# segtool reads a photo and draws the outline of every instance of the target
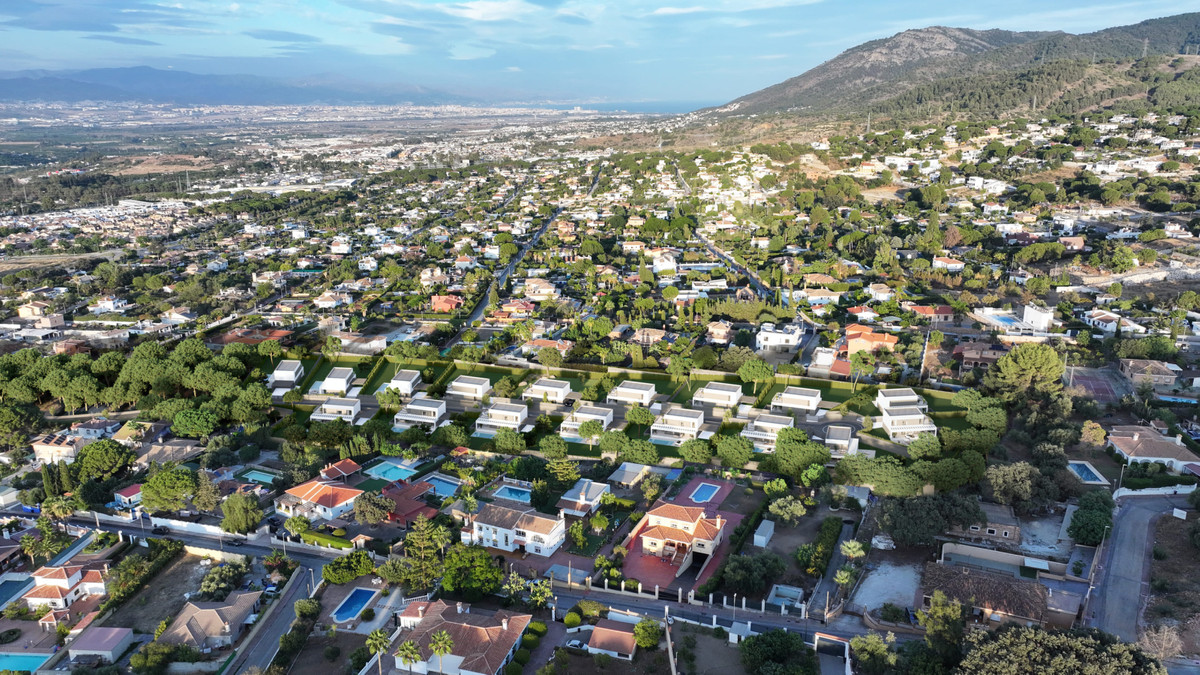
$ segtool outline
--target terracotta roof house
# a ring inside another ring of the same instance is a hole
[[[431,310],[435,313],[451,313],[455,311],[465,303],[461,297],[450,295],[438,295],[431,297]]]
[[[329,520],[337,518],[353,508],[354,501],[363,491],[346,485],[341,482],[318,478],[291,488],[275,500],[276,509],[290,517],[298,515]]]
[[[722,539],[725,522],[719,514],[716,518],[707,518],[703,507],[689,507],[668,503],[662,503],[646,514],[646,527],[640,533],[643,551],[667,560],[671,564],[678,567],[677,577],[691,566],[694,551],[712,556]]]
[[[22,599],[30,609],[45,606],[55,609],[65,609],[81,598],[93,595],[105,596],[106,592],[104,573],[107,569],[106,564],[99,568],[68,564],[59,566],[43,566],[31,574],[35,586],[23,595]]]
[[[241,635],[258,607],[262,591],[234,591],[223,602],[199,602],[191,601],[185,604],[179,614],[160,637],[160,641],[170,644],[183,644],[198,648],[224,647],[233,645]]]
[[[1146,359],[1119,359],[1119,371],[1135,386],[1145,383],[1154,386],[1161,386],[1170,387],[1175,385],[1178,376],[1182,369],[1175,365],[1161,361]]]
[[[1166,436],[1149,426],[1135,425],[1114,426],[1109,432],[1108,443],[1111,448],[1128,462],[1163,463],[1174,471],[1182,471],[1187,464],[1200,461],[1198,457],[1187,448],[1180,436]]]
[[[636,644],[633,624],[625,623],[602,618],[596,624],[587,643],[588,652],[594,654],[606,654],[614,658],[631,661],[636,650]]]
[[[320,475],[327,480],[340,480],[359,472],[363,468],[352,459],[347,458],[328,465],[320,471]]]
[[[426,503],[422,497],[434,489],[432,484],[423,481],[419,481],[414,483],[405,485],[394,483],[384,488],[382,492],[383,496],[391,500],[395,504],[392,510],[388,515],[388,521],[396,522],[406,527],[415,520],[420,514],[429,519],[436,517],[438,511]]]
[[[440,599],[432,602],[411,602],[400,615],[399,621],[401,629],[397,642],[384,652],[385,666],[392,665],[398,671],[457,673],[461,675],[498,675],[513,658],[520,645],[522,635],[532,619],[532,615],[515,613],[505,610],[490,612],[473,612],[469,604],[461,603],[450,605]],[[418,646],[422,660],[404,667],[392,655],[400,643],[411,640]],[[454,646],[450,653],[440,657],[434,654],[430,646],[432,636],[443,631],[450,635]]]
[[[851,324],[845,327],[844,350],[846,354],[852,355],[860,351],[874,353],[880,350],[893,351],[900,340],[897,336],[885,333],[876,333],[870,327],[860,324]]]

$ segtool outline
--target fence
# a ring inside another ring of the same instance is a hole
[[[1113,493],[1113,498],[1118,499],[1131,496],[1152,496],[1167,495],[1188,494],[1198,489],[1196,484],[1181,485],[1152,488],[1148,488],[1137,490],[1126,488],[1120,488]]]

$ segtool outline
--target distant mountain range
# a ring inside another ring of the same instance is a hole
[[[861,44],[798,76],[705,111],[716,116],[787,113],[803,117],[828,117],[863,116],[870,110],[898,118],[930,118],[942,113],[973,113],[992,117],[1023,109],[1064,112],[1130,96],[1144,96],[1162,82],[1131,69],[1131,62],[1147,55],[1195,54],[1200,46],[1200,13],[1189,13],[1078,35],[1061,32],[1022,32],[936,27],[905,31],[891,37]],[[1172,77],[1180,77],[1190,63],[1171,67]]]
[[[422,104],[471,103],[469,98],[409,85],[381,85],[351,82],[318,77],[305,80],[287,80],[245,75],[208,75],[143,67],[93,69],[74,71],[35,71],[0,73],[0,101],[134,101],[156,103],[215,105],[357,104]]]

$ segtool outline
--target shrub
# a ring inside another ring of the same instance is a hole
[[[907,614],[905,610],[894,604],[890,603],[885,603],[880,610],[880,616],[882,620],[894,623],[907,623]]]
[[[343,537],[346,535],[346,531],[342,528],[338,528],[333,530],[331,534],[336,537]]]
[[[564,624],[567,628],[574,628],[579,626],[582,621],[580,615],[573,612],[566,614],[563,620]]]
[[[713,635],[716,639],[720,640],[724,640],[728,638],[728,634],[727,630],[720,626],[713,629]]]
[[[582,616],[602,618],[607,615],[607,606],[597,601],[585,599],[580,601],[576,606]]]
[[[303,598],[296,601],[294,605],[294,609],[297,616],[302,619],[314,619],[319,615],[321,607],[318,600],[311,598]]]
[[[522,675],[523,671],[523,665],[513,662],[511,662],[506,665],[504,671],[505,675]]]
[[[369,621],[375,619],[375,610],[372,608],[367,608],[361,611],[360,617],[362,621]]]
[[[341,651],[339,646],[332,645],[325,648],[324,653],[324,658],[329,661],[333,661],[337,659],[340,655]]]
[[[526,634],[522,639],[522,646],[532,651],[537,648],[537,647],[540,642],[540,638],[536,635],[530,634]]]
[[[540,637],[545,635],[548,629],[545,623],[540,621],[532,621],[528,626],[528,631],[531,633]]]
[[[531,658],[531,652],[525,648],[517,649],[517,651],[514,656],[514,661],[523,666],[529,662]]]
[[[594,655],[594,662],[597,668],[603,670],[611,663],[612,659],[610,655],[602,653],[598,653]]]

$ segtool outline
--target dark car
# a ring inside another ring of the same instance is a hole
[[[233,547],[239,547],[244,545],[245,541],[242,539],[233,539],[226,542],[229,545]]]
[[[151,532],[157,535],[169,534],[170,530],[167,527],[159,526],[153,528]]]

